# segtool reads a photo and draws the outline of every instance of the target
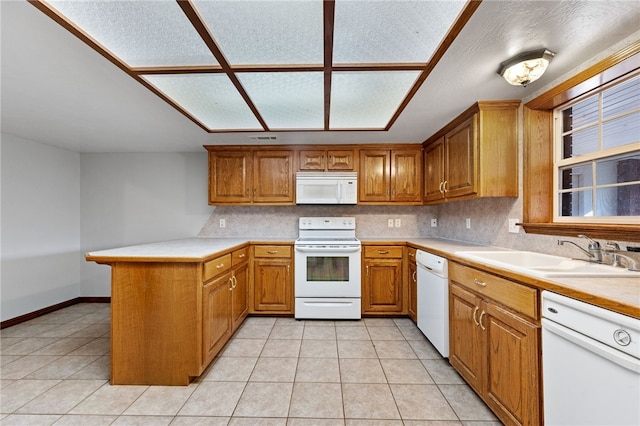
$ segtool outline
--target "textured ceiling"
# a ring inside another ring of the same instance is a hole
[[[250,138],[260,135],[278,137],[269,144],[421,142],[477,100],[522,99],[624,39],[637,35],[640,27],[640,8],[632,1],[484,1],[389,131],[351,131],[260,133],[223,133],[209,134],[149,91],[26,1],[0,1],[2,41],[2,132],[80,152],[166,152],[201,151],[204,144],[243,144],[260,143]],[[545,47],[557,53],[546,74],[539,80],[525,88],[510,86],[495,73],[501,61],[520,52]]]

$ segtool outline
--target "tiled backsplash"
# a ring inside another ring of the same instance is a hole
[[[217,206],[201,230],[198,236],[224,237],[275,238],[295,239],[298,235],[298,217],[309,216],[356,216],[356,236],[361,239],[416,238],[431,238],[436,237],[521,250],[526,250],[579,258],[583,255],[575,248],[557,245],[558,236],[551,236],[527,234],[521,229],[518,234],[509,233],[507,223],[509,218],[521,220],[522,216],[521,201],[513,198],[485,198],[440,204],[436,206],[268,206]],[[400,219],[401,227],[388,227],[388,219]],[[585,240],[561,237],[573,241],[586,248]],[[628,245],[639,246],[639,243],[617,242],[625,249]],[[430,222],[432,218],[437,218],[437,228],[431,228]],[[225,228],[219,227],[220,219],[225,219]],[[470,229],[466,229],[466,218],[470,219]],[[633,252],[632,257],[640,257]]]

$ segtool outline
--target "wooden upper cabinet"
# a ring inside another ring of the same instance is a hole
[[[304,149],[299,151],[299,170],[304,171],[353,171],[355,168],[355,153],[353,149],[337,150],[308,150]]]
[[[254,189],[253,200],[254,203],[273,203],[294,204],[294,182],[293,151],[289,150],[273,151],[255,151],[253,155],[253,176],[254,180],[253,185]]]
[[[384,204],[388,203],[419,204],[421,199],[422,152],[421,148],[402,148],[389,150],[367,149],[360,150],[360,168],[358,180],[359,190],[359,202],[364,203]]]
[[[384,202],[390,200],[390,150],[360,150],[360,174],[358,178],[359,194],[359,202]]]
[[[475,138],[477,133],[476,128],[476,124],[477,114],[462,123],[453,130],[445,135],[445,180],[443,184],[443,189],[447,198],[457,197],[476,193],[476,173],[475,160],[477,155],[475,152],[476,147]]]
[[[250,203],[252,198],[253,181],[252,178],[252,156],[250,151],[209,151],[209,204],[230,203]]]
[[[425,175],[423,200],[428,204],[451,200],[481,197],[518,197],[518,115],[519,101],[488,101],[478,102],[424,142],[425,152],[424,161]]]
[[[293,150],[253,150],[249,148],[231,150],[223,149],[219,150],[209,149],[209,204],[234,204],[238,205],[259,204],[294,204],[294,181],[295,175]]]
[[[425,202],[444,199],[444,192],[442,188],[445,178],[445,138],[443,136],[425,148],[424,155],[424,193],[423,198]]]

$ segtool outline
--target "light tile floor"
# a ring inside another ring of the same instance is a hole
[[[297,321],[291,318],[249,317],[209,368],[188,387],[147,386],[113,386],[109,385],[109,304],[78,304],[0,331],[0,356],[1,398],[0,424],[5,425],[316,425],[374,425],[487,426],[501,424],[476,395],[438,353],[409,319],[366,319],[358,321]]]

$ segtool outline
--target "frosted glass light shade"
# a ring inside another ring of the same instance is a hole
[[[271,130],[278,129],[322,129],[324,125],[324,74],[320,72],[279,72],[269,73],[264,72],[260,73],[238,73],[237,76],[250,97]]]
[[[269,64],[322,64],[324,44],[323,31],[323,1],[209,1],[195,0],[195,5],[224,54],[230,65]]]
[[[374,72],[334,72],[332,76],[330,126],[332,130],[353,128],[370,129],[383,129],[388,123],[419,75],[420,71],[376,71]]]
[[[525,86],[530,83],[540,78],[546,70],[550,62],[556,54],[546,49],[539,50],[523,53],[502,63],[498,72],[509,84],[518,86],[519,85]]]
[[[46,2],[103,47],[130,67],[182,66],[193,65],[218,65],[217,61],[195,29],[175,1],[76,1],[50,0]]]
[[[147,75],[142,77],[176,103],[210,130],[264,130],[259,122],[236,88],[225,74],[195,74],[181,75]]]

